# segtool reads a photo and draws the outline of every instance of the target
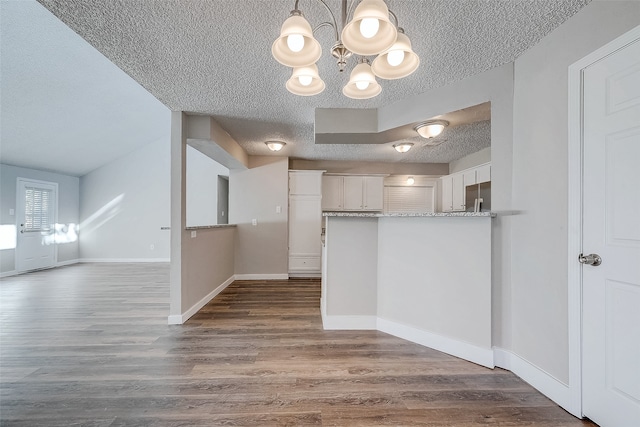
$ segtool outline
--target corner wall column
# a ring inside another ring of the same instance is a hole
[[[182,305],[182,280],[183,276],[182,265],[182,232],[186,226],[186,143],[187,139],[186,116],[182,111],[173,111],[171,117],[171,234],[170,253],[171,257],[170,276],[170,305],[169,324],[181,323]]]

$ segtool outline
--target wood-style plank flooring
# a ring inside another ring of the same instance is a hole
[[[573,417],[508,371],[488,369],[376,331],[323,331],[319,310],[320,285],[318,280],[261,281],[237,281],[182,326],[168,326],[168,264],[81,264],[2,279],[0,285],[0,426],[194,426],[235,425],[248,426],[313,425],[364,426],[385,425],[404,426],[594,426]]]

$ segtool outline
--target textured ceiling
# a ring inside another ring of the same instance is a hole
[[[421,62],[419,69],[407,78],[391,81],[382,80],[383,94],[370,100],[352,100],[343,96],[341,91],[356,60],[351,58],[345,73],[340,74],[329,51],[335,39],[329,28],[320,28],[316,34],[323,47],[323,55],[317,64],[327,87],[322,94],[311,97],[300,97],[290,94],[284,87],[291,70],[279,64],[271,57],[271,43],[278,37],[280,26],[293,8],[294,0],[108,0],[38,0],[48,9],[171,109],[212,115],[250,154],[269,154],[263,142],[272,139],[282,139],[288,144],[280,154],[298,158],[331,160],[354,159],[370,161],[447,162],[485,147],[490,143],[489,122],[484,122],[447,129],[442,137],[446,142],[436,147],[419,148],[423,141],[415,137],[416,148],[400,156],[390,148],[392,144],[355,146],[347,144],[322,146],[313,144],[314,108],[376,108],[468,77],[512,61],[519,55],[587,4],[590,0],[385,0],[399,18],[399,25],[405,29]],[[326,11],[316,0],[300,0],[300,8],[313,26],[330,18]],[[340,0],[325,0],[336,15],[340,15]]]

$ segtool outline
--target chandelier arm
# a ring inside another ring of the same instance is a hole
[[[318,29],[322,27],[328,27],[326,26],[333,27],[337,42],[339,39],[338,34],[336,29],[333,23],[326,21],[319,24],[313,28],[312,32],[315,34]]]
[[[398,24],[398,19],[395,13],[389,9],[389,15],[391,15],[394,19],[396,28],[398,28],[399,22]]]
[[[360,2],[355,0],[351,2],[347,12],[345,14],[346,8],[346,4],[347,0],[343,0],[343,29],[346,24],[349,16],[353,17],[353,14],[355,10],[356,6],[356,5]]]
[[[313,31],[315,33],[315,29],[319,28],[328,24],[332,26],[334,30],[334,31],[336,39],[337,42],[340,38],[337,25],[337,22],[334,14],[330,7],[326,4],[325,0],[316,0],[318,1],[322,4],[329,13],[331,16],[333,23],[329,22],[324,22],[318,25]],[[296,0],[294,4],[294,9],[298,11],[299,0]]]

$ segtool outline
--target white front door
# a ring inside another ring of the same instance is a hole
[[[16,252],[16,270],[20,272],[52,267],[56,264],[55,226],[57,213],[57,184],[53,183],[17,178],[17,201],[16,206],[18,234]]]
[[[602,260],[601,265],[589,265],[594,259],[583,259],[582,275],[583,291],[583,346],[582,350],[583,414],[603,427],[640,427],[640,39],[632,43],[586,68],[583,75],[584,152],[583,163],[583,247],[585,254],[598,254]]]

